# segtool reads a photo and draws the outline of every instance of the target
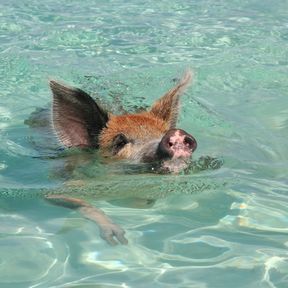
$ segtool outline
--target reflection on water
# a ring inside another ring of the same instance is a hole
[[[287,163],[288,102],[287,29],[287,2],[240,1],[149,1],[81,1],[22,1],[10,0],[0,4],[0,162],[0,288],[47,287],[209,287],[287,287],[288,256]],[[183,97],[179,126],[196,137],[198,148],[188,169],[179,175],[168,175],[152,172],[153,167],[105,161],[95,154],[61,151],[50,130],[45,128],[50,98],[47,79],[53,77],[85,89],[113,112],[134,111],[148,106],[168,89],[188,65],[195,70],[195,81]],[[51,205],[43,200],[43,195],[49,193],[62,193],[84,198],[100,208],[125,230],[130,244],[110,247],[100,238],[97,226],[74,211]],[[36,114],[41,116],[37,125],[33,125]]]

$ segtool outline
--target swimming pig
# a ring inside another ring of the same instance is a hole
[[[176,85],[152,105],[150,110],[134,114],[114,115],[108,113],[100,106],[86,93],[79,89],[66,86],[52,80],[50,86],[53,94],[52,117],[53,127],[58,138],[65,147],[92,148],[99,149],[103,155],[119,159],[128,159],[132,162],[157,163],[160,170],[175,173],[185,168],[197,146],[195,138],[184,130],[176,128],[180,96],[191,82],[192,76],[191,72],[187,71]],[[94,221],[99,225],[102,237],[111,244],[116,244],[117,240],[123,244],[127,243],[123,230],[115,224],[100,210],[80,199],[58,195],[51,195],[46,198],[58,205],[76,209],[86,217]]]

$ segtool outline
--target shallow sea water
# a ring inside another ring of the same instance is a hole
[[[288,1],[266,1],[260,0],[226,1],[150,1],[70,1],[0,0],[0,7],[0,266],[0,288],[40,287],[180,287],[280,287],[288,287],[288,101]],[[51,96],[47,83],[49,78],[59,79],[82,88],[111,107],[113,112],[130,111],[148,106],[168,89],[187,67],[191,67],[195,75],[194,83],[183,96],[179,126],[194,135],[198,142],[195,160],[206,155],[224,161],[221,167],[175,175],[162,175],[136,172],[126,164],[103,163],[95,156],[94,164],[73,176],[85,180],[84,187],[66,187],[63,174],[63,165],[75,156],[57,157],[50,144],[55,140],[46,130],[29,128],[24,122],[37,107],[48,107]],[[50,205],[40,197],[48,191],[64,191],[73,195],[83,195],[125,229],[129,244],[111,247],[99,237],[97,226],[74,211]],[[142,208],[138,198],[156,200],[153,206]]]

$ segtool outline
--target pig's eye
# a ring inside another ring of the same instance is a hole
[[[112,152],[115,156],[128,142],[129,144],[129,141],[125,135],[121,133],[122,134],[118,134],[114,139],[112,143]]]

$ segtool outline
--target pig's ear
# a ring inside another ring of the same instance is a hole
[[[93,147],[98,148],[98,137],[101,131],[105,126],[108,120],[108,114],[100,107],[97,104],[87,93],[79,89],[66,86],[52,80],[50,82],[50,86],[53,93],[52,118],[54,128],[59,139],[65,147]]]
[[[185,90],[191,82],[192,78],[192,72],[189,70],[185,72],[185,73],[178,83],[157,101],[152,106],[150,112],[151,113],[155,116],[163,120],[169,124],[170,128],[174,128],[176,124],[179,110],[179,99],[181,95]]]

